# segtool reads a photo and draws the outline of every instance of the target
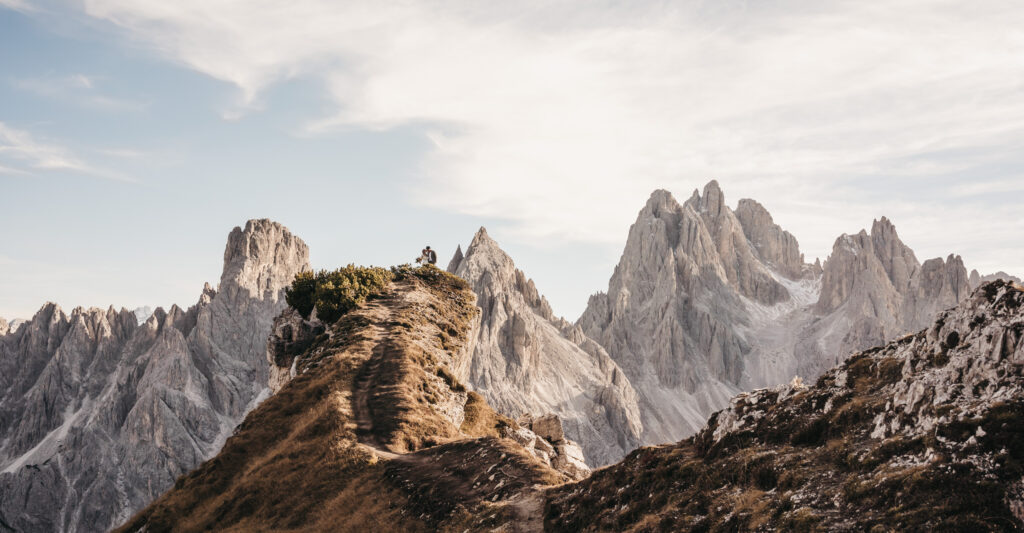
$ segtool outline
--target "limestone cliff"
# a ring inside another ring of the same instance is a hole
[[[284,306],[282,290],[299,271],[309,268],[307,246],[280,224],[255,219],[231,232],[224,256],[224,268],[218,291],[206,285],[197,304],[186,310],[173,306],[168,310],[158,309],[141,325],[132,311],[75,308],[69,315],[54,304],[47,304],[18,331],[0,337],[0,512],[8,527],[21,531],[105,531],[118,524],[172,485],[175,479],[218,451],[243,415],[261,400],[269,376],[264,351],[272,320]]]
[[[562,419],[568,436],[582,445],[588,463],[597,466],[612,462],[640,444],[641,426],[636,394],[623,372],[600,346],[584,334],[581,329],[554,315],[546,299],[540,295],[534,283],[516,268],[512,260],[481,227],[462,257],[461,247],[451,262],[455,274],[467,280],[477,297],[482,319],[473,339],[471,356],[455,369],[458,377],[483,395],[491,405],[508,416],[555,413]]]
[[[958,255],[919,263],[912,250],[899,239],[894,225],[884,217],[866,231],[839,237],[825,265],[805,263],[795,238],[776,224],[766,209],[754,200],[740,200],[734,212],[725,203],[724,194],[714,180],[680,206],[667,191],[655,191],[630,229],[623,254],[611,277],[607,292],[594,294],[576,325],[606,349],[638,393],[644,443],[670,442],[688,435],[702,426],[706,417],[741,390],[788,382],[796,374],[811,380],[853,352],[925,326],[937,313],[960,302],[967,293],[967,275]]]

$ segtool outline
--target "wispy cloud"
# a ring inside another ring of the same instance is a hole
[[[43,142],[34,138],[29,132],[11,127],[0,121],[0,169],[7,169],[9,173],[26,174],[34,174],[44,171],[66,171],[120,181],[135,181],[119,173],[96,167],[80,158],[67,148],[51,142]]]
[[[65,76],[51,76],[40,78],[29,78],[12,80],[12,85],[20,90],[29,92],[39,96],[62,101],[89,108],[112,111],[139,111],[146,108],[147,104],[131,100],[112,97],[101,93],[96,89],[100,79],[82,74],[75,74]]]
[[[828,249],[838,227],[856,229],[882,213],[897,217],[923,179],[978,170],[982,180],[1009,178],[988,174],[976,153],[1015,153],[1006,164],[1024,167],[1024,5],[1017,0],[989,0],[969,4],[946,0],[895,0],[888,2],[633,2],[617,5],[572,1],[379,3],[299,0],[285,4],[256,4],[234,0],[162,2],[86,0],[87,14],[112,22],[172,60],[240,88],[239,109],[258,105],[266,87],[300,76],[323,81],[336,107],[331,115],[310,120],[311,133],[340,128],[420,127],[431,142],[414,195],[418,200],[445,210],[502,218],[523,238],[619,242],[645,196],[656,186],[683,192],[715,176],[736,196],[754,196],[767,204],[818,255]],[[998,231],[1000,211],[965,205],[965,211]],[[970,239],[952,220],[919,230]],[[889,194],[851,185],[859,180],[878,180]],[[955,204],[955,193],[947,191],[943,201]]]
[[[34,11],[31,5],[23,0],[0,0],[0,8],[5,8],[18,11],[27,12]]]

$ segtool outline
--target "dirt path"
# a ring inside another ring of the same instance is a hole
[[[370,355],[363,363],[353,384],[352,408],[358,442],[378,456],[391,462],[410,491],[416,492],[429,485],[438,494],[444,494],[449,503],[474,501],[481,498],[480,489],[474,484],[472,479],[451,470],[451,466],[425,450],[407,453],[396,453],[388,449],[375,430],[375,417],[371,401],[377,388],[388,380],[382,374],[389,356],[389,348],[392,335],[401,335],[401,331],[390,331],[393,320],[399,310],[410,303],[399,296],[402,292],[396,291],[386,296],[368,303],[367,308],[372,314],[372,324],[361,332]],[[527,533],[543,531],[543,512],[545,500],[542,490],[530,487],[506,502],[516,519],[511,525],[511,531]]]
[[[375,325],[367,332],[371,335],[368,341],[374,344],[370,358],[363,364],[356,382],[353,397],[353,408],[359,441],[373,448],[381,448],[382,444],[373,432],[374,418],[369,402],[374,386],[379,380],[380,369],[384,354],[386,331],[380,325]]]

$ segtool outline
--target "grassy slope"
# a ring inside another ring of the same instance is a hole
[[[494,438],[496,424],[511,423],[472,396],[466,425],[459,429],[434,409],[434,402],[462,389],[446,370],[465,342],[475,312],[473,295],[459,279],[436,273],[429,276],[404,276],[357,310],[345,315],[312,345],[300,360],[300,374],[248,415],[218,455],[178,480],[174,488],[123,525],[120,531],[191,531],[211,529],[229,531],[314,530],[362,531],[379,530],[429,531],[459,527],[485,508],[528,485],[560,483],[564,479],[508,441]],[[359,419],[372,419],[372,425],[360,425]],[[489,470],[497,476],[480,476]]]

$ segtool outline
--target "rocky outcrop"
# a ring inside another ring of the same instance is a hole
[[[850,357],[809,387],[798,382],[739,394],[695,436],[677,444],[637,450],[621,463],[594,473],[585,481],[552,489],[546,506],[549,531],[641,530],[650,523],[671,531],[709,530],[760,531],[1009,531],[1024,528],[1024,488],[1020,467],[1024,454],[1024,352],[1024,288],[998,280],[982,286],[953,309],[942,312],[928,328]]]
[[[7,321],[1,317],[0,318],[0,336],[6,335],[10,330],[10,329],[9,325]]]
[[[169,487],[175,479],[218,451],[241,417],[264,397],[269,376],[265,356],[266,339],[274,317],[284,308],[283,291],[297,272],[309,268],[307,247],[282,226],[266,220],[254,220],[230,233],[219,290],[206,285],[197,304],[186,310],[173,306],[167,311],[159,308],[141,325],[133,311],[76,308],[68,315],[55,304],[47,304],[17,332],[0,337],[0,503],[0,514],[9,526],[20,531],[105,531],[123,521]]]
[[[479,392],[500,412],[513,417],[529,413],[556,413],[564,423],[567,436],[581,444],[588,463],[597,466],[616,460],[639,444],[642,430],[635,392],[623,372],[600,345],[587,337],[581,329],[554,315],[546,299],[540,295],[534,283],[516,268],[512,260],[481,227],[463,257],[453,259],[454,273],[468,281],[477,296],[481,313],[480,324],[472,342],[472,356],[456,369],[459,378],[471,388]]]
[[[1022,282],[1021,278],[999,271],[995,273],[982,276],[975,268],[971,270],[968,280],[968,284],[972,290],[986,282],[998,280],[1010,281],[1018,283],[1018,284]]]
[[[804,263],[796,238],[775,224],[767,210],[754,200],[740,200],[734,213],[725,203],[724,194],[714,180],[680,206],[667,191],[655,191],[630,229],[622,257],[610,280],[608,291],[592,296],[577,324],[584,333],[606,349],[639,394],[645,444],[668,442],[685,437],[702,426],[706,417],[741,390],[788,382],[795,374],[812,380],[852,352],[925,326],[937,313],[960,302],[967,294],[967,277],[958,255],[919,263],[912,250],[899,239],[894,225],[883,216],[868,232],[839,236],[825,265]]]
[[[279,316],[275,318],[267,344],[267,361],[269,365],[270,373],[268,385],[272,393],[276,392],[296,374],[296,358],[307,350],[319,336],[326,333],[326,326],[312,315],[309,319],[305,319],[294,308],[288,307]]]
[[[552,413],[536,417],[524,415],[517,419],[518,427],[506,426],[502,428],[502,436],[514,440],[543,463],[564,474],[570,479],[575,480],[585,479],[592,471],[586,462],[582,448],[575,442],[566,438],[560,418]]]

